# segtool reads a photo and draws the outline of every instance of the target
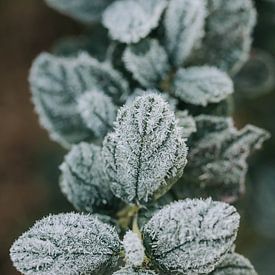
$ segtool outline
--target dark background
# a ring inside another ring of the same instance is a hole
[[[58,166],[62,160],[64,152],[56,143],[50,141],[46,132],[40,128],[30,100],[30,95],[27,79],[32,60],[42,51],[49,51],[55,40],[64,36],[81,33],[83,27],[71,20],[49,9],[42,0],[0,0],[0,274],[9,275],[18,274],[13,267],[9,259],[8,250],[14,240],[31,226],[34,221],[49,214],[73,210],[60,192],[58,185]],[[242,224],[238,240],[238,251],[249,257],[261,275],[275,275],[275,164],[275,142],[273,138],[266,145],[264,150],[251,160],[250,183],[246,197],[238,204],[242,217]],[[240,126],[248,122],[266,128],[275,134],[275,91],[258,99],[252,100],[241,100],[235,114],[236,123]],[[255,33],[255,46],[275,55],[275,8],[263,1],[257,1],[260,14],[258,26]],[[258,194],[262,194],[262,200],[267,203],[259,204]],[[272,197],[265,200],[266,193]],[[263,230],[263,222],[267,222]],[[261,192],[269,189],[274,191]],[[260,219],[266,217],[264,221]]]

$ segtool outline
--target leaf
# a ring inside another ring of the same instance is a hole
[[[153,39],[147,39],[142,41],[137,44],[129,45],[126,49],[123,56],[123,60],[126,67],[133,75],[134,78],[144,87],[150,88],[151,87],[156,87],[164,77],[169,70],[169,66],[168,57],[164,49],[160,45],[158,41]]]
[[[112,183],[111,188],[114,194],[126,202],[146,203],[152,199],[157,198],[164,194],[177,180],[183,172],[186,162],[187,149],[184,141],[181,137],[179,127],[177,127],[175,117],[169,106],[160,96],[154,94],[150,94],[135,99],[133,103],[127,105],[120,109],[115,126],[114,132],[107,135],[104,141],[103,150],[106,166],[106,170]]]
[[[213,67],[204,66],[202,67],[191,67],[187,69],[179,69],[175,77],[172,90],[173,94],[178,98],[184,102],[196,105],[206,106],[210,103],[217,103],[225,99],[228,95],[232,94],[234,89],[232,81],[227,74]]]
[[[74,205],[77,210],[91,212],[99,210],[103,210],[107,208],[112,209],[114,206],[114,197],[110,189],[110,184],[107,176],[106,176],[100,147],[90,144],[81,142],[79,145],[74,145],[69,153],[65,157],[63,164],[60,167],[62,174],[60,184],[62,191],[70,202]]]
[[[251,34],[256,22],[256,12],[252,0],[234,0],[230,1],[218,0],[208,0],[208,6],[209,14],[207,18],[206,25],[207,30],[203,44],[203,58],[202,63],[215,66],[231,74],[235,74],[247,60],[251,46]]]
[[[145,257],[144,248],[142,242],[142,241],[139,236],[135,233],[131,231],[128,231],[125,235],[123,241],[123,246],[125,251],[127,264],[131,266],[136,267],[142,266]]]
[[[167,4],[167,0],[120,0],[115,2],[107,8],[103,15],[103,24],[109,31],[112,38],[121,42],[129,44],[130,43],[135,43],[148,36],[151,31],[157,27],[161,16]]]
[[[231,248],[236,238],[237,232],[239,225],[239,215],[234,207],[224,203],[219,202],[215,202],[210,199],[204,201],[197,199],[193,200],[189,199],[173,203],[165,207],[156,214],[152,218],[143,229],[144,241],[146,251],[151,259],[157,267],[167,274],[194,274],[209,273],[225,258],[226,254]]]
[[[48,5],[53,8],[64,14],[69,16],[84,23],[88,23],[89,24],[94,22],[95,21],[99,21],[103,12],[114,0],[59,0],[45,0]]]
[[[12,246],[10,250],[11,259],[18,270],[24,274],[37,274],[41,275],[52,274],[58,275],[67,274],[85,274],[98,275],[111,268],[117,263],[121,247],[119,238],[113,227],[101,222],[96,218],[90,215],[86,215],[70,213],[49,216],[35,223],[33,227],[22,235]]]
[[[228,253],[223,262],[212,272],[211,271],[210,275],[257,275],[257,273],[252,265],[249,261],[249,260],[244,257],[243,256],[236,253]]]
[[[112,274],[115,275],[157,275],[154,271],[148,270],[141,268],[126,267]]]
[[[120,75],[106,64],[100,63],[96,60],[85,54],[81,54],[75,58],[63,58],[44,53],[39,56],[34,62],[30,74],[30,81],[34,104],[42,125],[48,130],[52,138],[66,147],[84,140],[92,140],[93,134],[85,125],[76,107],[76,103],[79,97],[86,91],[95,89],[103,92],[112,98],[114,102],[118,104],[123,101],[128,89],[128,84],[124,81]]]
[[[117,107],[113,103],[111,98],[105,95],[101,92],[95,90],[87,92],[81,96],[78,100],[78,109],[85,124],[95,135],[100,138],[105,136],[109,130],[113,128],[113,123],[116,118]]]
[[[192,135],[190,141],[190,149],[188,157],[188,164],[185,172],[183,176],[182,182],[192,183],[193,186],[200,189],[199,197],[203,195],[207,196],[211,195],[213,198],[230,202],[235,201],[244,191],[244,186],[247,169],[247,159],[253,151],[260,148],[265,140],[269,139],[269,133],[261,129],[251,125],[247,125],[242,130],[237,130],[234,126],[231,118],[217,117],[213,116],[201,115],[196,118],[197,132]],[[185,189],[184,184],[180,184],[175,187],[178,195],[180,191]]]
[[[177,66],[181,66],[183,63],[190,55],[195,46],[197,45],[204,35],[204,26],[206,14],[206,9],[204,0],[170,0],[165,16],[164,22],[165,36],[165,44],[171,59],[173,65]]]
[[[183,138],[189,138],[191,135],[192,134],[196,132],[196,123],[193,117],[189,115],[187,111],[178,111],[177,110],[176,115],[178,126],[180,126],[182,130],[182,134]]]

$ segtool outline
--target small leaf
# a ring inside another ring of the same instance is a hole
[[[191,183],[197,188],[206,196],[210,195],[217,199],[232,202],[236,200],[244,191],[244,186],[247,169],[247,159],[253,151],[260,148],[265,140],[269,138],[269,134],[265,130],[249,125],[238,131],[234,126],[232,119],[220,117],[201,115],[196,118],[197,132],[192,135],[190,141],[190,151],[188,157],[188,164],[185,172],[183,176],[183,182]],[[180,194],[180,189],[185,190],[185,184],[180,184],[175,187],[178,191],[177,194]]]
[[[110,184],[105,172],[105,166],[104,168],[101,152],[101,148],[95,145],[85,143],[81,143],[78,145],[74,145],[71,151],[66,155],[63,163],[60,167],[62,172],[60,184],[62,191],[70,202],[74,205],[77,210],[92,212],[96,210],[112,209],[114,206],[114,197],[110,189]]]
[[[61,214],[46,217],[36,223],[32,228],[21,236],[12,246],[10,250],[11,259],[18,270],[24,274],[53,274],[57,275],[68,274],[86,274],[97,275],[105,272],[113,267],[118,261],[121,246],[119,238],[113,227],[103,223],[93,216],[70,213],[71,214]]]
[[[227,74],[213,67],[204,66],[202,67],[193,67],[186,69],[179,69],[175,77],[172,91],[175,96],[184,102],[189,103],[195,105],[206,106],[210,103],[217,103],[225,99],[229,95],[233,93],[233,83]]]
[[[176,124],[176,119],[168,104],[159,96],[155,94],[149,94],[149,95],[136,98],[134,102],[120,109],[115,126],[115,131],[106,137],[103,145],[103,149],[106,165],[106,170],[112,182],[111,189],[116,196],[129,203],[134,202],[145,203],[154,198],[158,198],[170,189],[183,172],[186,162],[187,149],[184,140],[181,138],[180,129]]]
[[[236,253],[228,253],[224,260],[214,271],[209,274],[212,275],[257,275],[257,273],[252,265],[249,260],[244,257],[243,256]]]
[[[158,211],[143,229],[145,247],[148,254],[157,267],[167,274],[194,274],[209,273],[225,258],[226,254],[231,248],[236,238],[237,232],[239,225],[239,215],[234,207],[224,203],[219,202],[215,202],[210,199],[204,201],[199,199],[193,200],[188,199],[171,204]]]
[[[30,74],[30,81],[34,104],[36,110],[39,115],[41,123],[50,133],[51,137],[66,147],[84,140],[93,139],[93,132],[87,128],[80,115],[76,106],[77,99],[86,91],[95,89],[103,92],[112,98],[115,103],[122,103],[128,90],[128,85],[119,74],[107,65],[99,62],[86,54],[81,54],[76,58],[63,58],[44,53],[39,56],[34,62]]]
[[[45,0],[48,5],[53,8],[64,14],[69,16],[84,23],[92,23],[95,21],[99,21],[101,17],[102,12],[107,8],[109,4],[110,4],[115,0],[59,0]]]
[[[164,26],[165,30],[165,41],[166,47],[169,53],[172,63],[177,66],[181,66],[185,60],[189,57],[196,44],[200,41],[204,34],[204,26],[206,14],[206,9],[204,0],[170,0],[165,16]]]
[[[126,49],[124,53],[123,58],[126,68],[132,73],[134,78],[144,87],[148,88],[157,86],[161,80],[162,80],[169,69],[168,57],[165,51],[159,44],[158,40],[147,39],[142,41],[137,44],[129,45]]]
[[[193,117],[189,115],[187,111],[177,111],[176,114],[177,122],[178,126],[180,126],[182,130],[182,136],[185,138],[189,138],[191,135],[192,134],[196,132],[196,123]]]
[[[121,42],[129,44],[130,43],[135,43],[148,36],[151,31],[157,27],[161,16],[167,4],[167,0],[120,0],[115,2],[107,8],[103,15],[103,24],[109,31],[112,38]]]
[[[203,62],[217,67],[231,74],[235,74],[246,61],[249,55],[251,44],[251,36],[256,20],[256,13],[253,2],[250,0],[233,0],[229,1],[219,0],[208,0],[209,15],[206,22],[206,28],[207,30],[203,44]]]
[[[131,231],[128,231],[125,235],[123,241],[123,246],[125,251],[127,264],[134,267],[142,266],[145,257],[144,248],[142,242],[142,241],[139,236],[135,233]]]
[[[115,275],[157,275],[154,271],[143,269],[145,268],[137,268],[129,267],[126,267],[112,274]]]
[[[104,93],[95,90],[93,91],[87,92],[81,96],[78,100],[78,109],[85,124],[95,135],[97,137],[104,137],[107,133],[113,127],[113,123],[116,118],[117,107],[113,103],[110,97],[104,95]]]

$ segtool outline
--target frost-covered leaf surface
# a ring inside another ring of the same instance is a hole
[[[135,43],[146,37],[153,29],[157,27],[161,16],[167,4],[167,0],[119,0],[110,5],[104,13],[103,18],[103,24],[109,31],[112,38],[121,42],[126,43]]]
[[[45,275],[54,274],[58,275],[67,274],[89,274],[98,275],[111,268],[118,262],[118,255],[121,249],[120,240],[114,228],[101,222],[96,218],[90,215],[85,215],[71,213],[49,216],[39,221],[30,229],[21,236],[13,245],[10,250],[11,258],[16,268],[25,275],[34,274]]]
[[[162,47],[157,40],[150,39],[146,39],[137,44],[129,45],[126,49],[124,53],[123,58],[126,68],[132,73],[134,78],[143,86],[147,88],[156,87],[163,78],[168,71],[169,67],[168,57],[165,50]]]
[[[142,241],[139,236],[135,233],[131,231],[128,231],[125,235],[123,239],[123,245],[125,252],[126,261],[128,265],[135,267],[142,266],[143,261],[145,256],[144,249]]]
[[[250,51],[251,43],[251,36],[256,20],[256,12],[252,0],[233,0],[229,1],[225,0],[208,0],[208,6],[209,14],[206,23],[206,35],[203,44],[203,59],[204,63],[210,64],[218,67],[232,74],[236,73],[241,67],[247,59]]]
[[[151,94],[136,98],[132,104],[128,104],[120,109],[115,126],[114,132],[110,133],[105,139],[103,146],[103,150],[106,164],[106,170],[112,182],[111,187],[114,194],[118,197],[127,202],[134,202],[145,203],[153,198],[157,198],[165,193],[180,176],[183,172],[186,162],[187,149],[184,141],[181,136],[180,130],[176,123],[176,119],[168,104],[159,96],[155,94]]]
[[[78,145],[74,145],[71,151],[66,155],[63,163],[60,168],[62,172],[60,184],[62,191],[70,202],[75,206],[75,208],[81,211],[86,211],[91,212],[99,210],[103,210],[107,208],[111,209],[115,200],[109,186],[109,181],[105,173],[105,169],[101,153],[101,148],[98,146],[86,143],[81,143]]]
[[[229,253],[225,258],[223,262],[210,274],[213,275],[257,275],[257,273],[252,265],[249,260],[242,256],[242,255],[235,253]]]
[[[265,140],[269,138],[269,134],[266,131],[251,125],[246,125],[243,129],[239,130],[234,127],[232,119],[229,118],[201,115],[196,118],[197,132],[192,135],[190,141],[190,149],[188,157],[188,164],[185,172],[183,176],[183,184],[178,185],[177,188],[184,189],[184,182],[192,183],[196,188],[200,188],[202,192],[206,192],[206,195],[210,195],[217,199],[221,199],[230,202],[236,200],[244,191],[244,186],[247,169],[247,159],[253,151],[260,148]]]
[[[194,47],[200,40],[204,34],[204,26],[206,14],[205,0],[170,0],[167,10],[165,14],[164,24],[165,32],[165,41],[166,47],[169,53],[171,61],[174,65],[179,66],[189,57]]]
[[[53,8],[64,14],[65,14],[75,19],[85,23],[91,23],[100,19],[103,11],[107,8],[109,4],[110,4],[115,0],[45,0],[48,5]]]
[[[187,103],[196,105],[205,106],[211,103],[217,103],[225,99],[229,95],[233,93],[233,83],[227,74],[221,71],[214,67],[205,66],[201,67],[191,67],[187,69],[179,69],[175,77],[172,90],[174,95],[181,100]]]
[[[165,207],[154,215],[143,230],[144,242],[147,252],[154,263],[158,267],[166,274],[191,274],[210,273],[223,260],[235,241],[239,224],[239,215],[234,207],[224,203],[219,202],[215,202],[210,199],[204,200],[188,200],[173,203]]]
[[[101,138],[105,136],[110,129],[112,129],[113,123],[116,118],[117,108],[113,103],[111,98],[107,96],[102,92],[94,90],[95,91],[89,91],[83,94],[78,100],[78,109],[85,124],[94,134],[97,137]]]
[[[196,132],[196,123],[194,117],[190,116],[187,111],[178,111],[176,112],[177,124],[181,127],[182,135],[185,139],[186,138],[190,137],[190,135]]]
[[[52,138],[67,147],[71,144],[77,143],[84,140],[93,138],[93,133],[86,126],[77,108],[77,99],[86,91],[95,89],[102,91],[107,95],[111,97],[115,103],[123,102],[126,93],[127,93],[128,85],[122,77],[107,64],[100,63],[86,54],[81,54],[77,57],[73,58],[68,58],[56,57],[52,55],[44,53],[39,56],[34,62],[30,74],[30,81],[34,104],[42,125],[48,130]]]
[[[154,271],[143,269],[145,268],[137,268],[129,267],[126,267],[112,274],[115,275],[157,275]]]

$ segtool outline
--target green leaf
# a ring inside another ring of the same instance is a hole
[[[11,258],[16,268],[25,275],[32,274],[53,274],[57,275],[68,274],[89,274],[94,275],[103,274],[117,264],[121,248],[121,244],[118,235],[113,227],[103,223],[93,216],[70,213],[49,216],[35,223],[35,225],[15,241],[10,250]]]
[[[134,78],[144,87],[148,88],[152,87],[156,87],[164,77],[169,70],[169,66],[168,57],[164,49],[162,48],[157,40],[150,39],[146,39],[137,44],[129,45],[126,49],[123,56],[123,60],[127,69],[132,73]]]
[[[173,65],[177,66],[181,66],[183,63],[190,55],[195,46],[199,43],[202,38],[204,34],[204,26],[206,14],[206,9],[204,0],[170,0],[165,16],[164,22],[165,34],[165,44],[171,59]]]
[[[91,212],[98,211],[102,211],[114,208],[114,204],[116,201],[110,189],[110,184],[107,176],[106,176],[100,147],[86,143],[81,143],[78,145],[74,145],[69,153],[65,157],[64,161],[60,168],[62,172],[60,184],[62,191],[70,202],[74,205],[77,210]]]
[[[186,163],[187,148],[184,141],[181,136],[180,129],[176,123],[176,119],[168,104],[159,96],[155,94],[148,95],[136,98],[134,102],[120,109],[115,126],[114,132],[107,135],[103,145],[103,149],[106,165],[106,170],[112,182],[111,188],[114,194],[126,202],[146,203],[152,199],[157,198],[166,193],[182,174]]]
[[[237,232],[239,225],[239,215],[234,207],[224,203],[219,202],[215,202],[210,199],[204,201],[199,199],[193,200],[189,199],[173,203],[165,207],[154,215],[144,228],[143,232],[145,248],[148,255],[155,265],[167,274],[202,274],[211,272],[225,257],[230,250],[236,238]]]
[[[210,103],[217,103],[223,100],[228,96],[234,92],[233,83],[227,74],[213,67],[204,66],[202,67],[191,67],[187,69],[179,69],[175,77],[173,85],[172,92],[176,97],[185,102],[191,104],[195,105],[206,106]]]
[[[151,31],[157,27],[161,16],[167,4],[167,0],[119,0],[110,5],[104,13],[103,18],[103,24],[109,31],[112,38],[121,42],[129,44],[130,43],[135,43],[148,36]]]

